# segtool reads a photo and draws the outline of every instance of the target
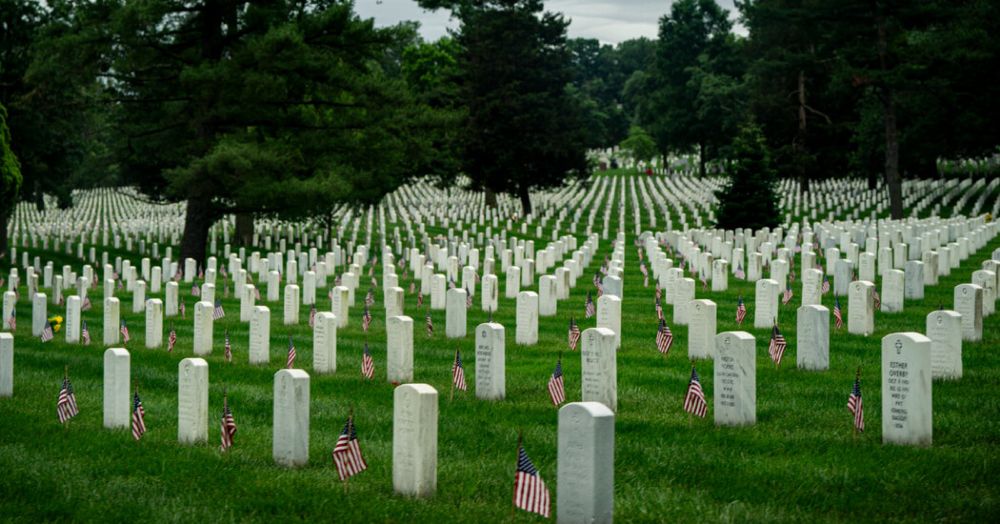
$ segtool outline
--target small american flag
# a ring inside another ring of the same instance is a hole
[[[796,274],[794,270],[793,268],[788,275],[789,282],[794,283],[796,279]]]
[[[89,297],[85,297],[83,302],[81,306],[81,311],[88,311],[92,309],[92,303],[90,298]]]
[[[64,379],[57,402],[57,411],[60,422],[64,424],[74,417],[79,414],[74,391],[70,380],[67,375]]]
[[[177,335],[175,330],[172,325],[168,338],[168,353],[172,352],[176,344],[177,340]]]
[[[369,290],[366,295],[365,299],[365,303],[367,307],[372,307],[375,303],[374,289],[370,289]]]
[[[16,308],[12,308],[10,317],[8,318],[7,323],[8,328],[12,331],[16,331],[16,324],[17,326],[16,317]]]
[[[787,345],[785,338],[781,333],[776,323],[773,325],[769,348],[769,354],[773,362],[779,367]]]
[[[640,268],[639,266],[640,271],[643,276],[648,276],[648,269],[644,261],[640,261]]]
[[[659,282],[657,282],[655,288],[655,296],[658,301],[662,298],[662,290],[660,286]]]
[[[193,284],[191,290],[191,295],[196,297],[200,297],[201,294],[200,289],[196,284]]]
[[[448,287],[450,289],[454,289],[456,288],[456,284],[454,280],[454,279],[449,278]]]
[[[146,426],[144,420],[144,409],[137,391],[134,393],[132,417],[132,432],[133,438],[137,441],[141,439],[146,430]]]
[[[224,394],[224,405],[220,424],[221,438],[220,451],[226,452],[232,447],[234,442],[233,438],[237,431],[237,427],[231,410],[228,404],[228,396]]]
[[[790,286],[787,286],[785,291],[783,292],[782,303],[783,305],[787,305],[791,300],[793,296],[793,292]]]
[[[180,308],[180,312],[182,316],[182,318],[186,318],[186,307],[184,302],[181,302],[179,308]]]
[[[603,295],[603,281],[599,274],[595,274],[594,280],[594,284],[597,290],[597,296],[599,297]]]
[[[425,317],[426,331],[428,337],[433,336],[434,330],[432,319],[430,314],[428,310]]]
[[[854,415],[854,427],[859,431],[864,431],[864,422],[863,405],[860,384],[860,369],[858,369],[853,388],[848,400],[847,407],[850,412]]]
[[[198,279],[204,279],[204,269],[199,267],[198,275]]]
[[[663,315],[663,311],[661,302],[660,297],[656,297],[655,302],[655,309],[658,320],[663,320],[664,316]]]
[[[54,339],[54,334],[53,329],[50,322],[46,321],[46,324],[42,331],[40,338],[42,343],[50,341]]]
[[[369,306],[365,306],[362,316],[362,328],[365,333],[367,333],[372,322],[372,316],[368,307]]]
[[[692,372],[684,403],[684,410],[689,413],[696,415],[700,417],[705,417],[707,410],[707,405],[697,372],[692,365]]]
[[[558,406],[566,400],[565,398],[564,381],[560,357],[548,383],[548,389],[551,401],[556,406]]]
[[[589,318],[593,317],[596,313],[596,307],[594,303],[590,292],[588,292],[587,299],[585,306],[585,317],[589,319]]]
[[[91,342],[91,336],[86,321],[83,320],[81,330],[81,338],[84,345],[89,345]]]
[[[735,277],[740,280],[744,280],[746,276],[741,264],[742,263],[738,264],[737,268],[734,274]]]
[[[291,336],[289,336],[289,344],[286,362],[286,369],[293,369],[296,357],[296,352],[293,341]]]
[[[315,325],[316,310],[315,305],[311,305],[309,315],[308,325],[313,328]]]
[[[374,372],[374,362],[367,342],[365,342],[361,371],[363,376],[370,380],[373,378]]]
[[[424,298],[422,292],[420,292],[417,297],[417,306],[418,308],[423,306],[424,302]]]
[[[577,325],[572,317],[569,321],[568,336],[568,345],[569,349],[575,351],[581,336],[581,332],[578,325]]]
[[[737,324],[741,326],[747,314],[747,309],[743,300],[742,295],[738,296],[738,303],[736,311],[736,318]]]
[[[541,515],[548,519],[550,512],[550,501],[549,492],[538,471],[535,467],[519,442],[518,447],[518,461],[514,486],[513,504],[517,508]]]
[[[879,293],[875,290],[873,290],[873,294],[874,310],[879,311],[881,306],[881,301]]]
[[[254,289],[255,300],[259,300],[261,299],[260,288],[255,286]]]
[[[412,295],[415,291],[415,283],[411,281],[409,285],[409,294],[411,294]],[[422,298],[421,296],[420,301],[422,304]]]
[[[465,391],[467,390],[467,386],[465,378],[464,369],[460,355],[460,351],[456,350],[455,357],[452,368],[453,381],[453,385],[460,390]]]
[[[467,309],[471,309],[473,304],[473,295],[471,289],[467,289],[466,292],[466,296],[465,305]]]
[[[353,422],[353,416],[350,416],[347,421],[332,452],[332,458],[340,479],[343,481],[367,469],[367,465],[363,457],[358,441],[356,428]]]
[[[125,344],[130,341],[130,336],[128,328],[124,319],[122,319],[120,323],[120,331],[122,338],[122,343]]]
[[[705,274],[700,274],[699,278],[702,284],[703,289],[707,289],[708,288],[708,284],[707,277]]]
[[[834,307],[833,314],[835,318],[835,326],[838,330],[843,327],[843,320],[842,313],[839,301],[839,298],[836,298]]]
[[[824,276],[823,283],[822,281],[821,288],[821,294],[825,294],[829,292],[830,290],[830,283],[828,278]]]
[[[231,343],[228,331],[228,329],[225,330],[224,351],[225,362],[232,362],[232,350]]]
[[[221,301],[217,299],[215,303],[213,314],[213,319],[218,320],[225,317],[225,313]]]
[[[673,337],[672,332],[666,324],[664,319],[660,319],[660,320],[656,336],[656,345],[660,353],[667,356],[672,345]]]

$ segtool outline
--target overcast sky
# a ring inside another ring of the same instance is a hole
[[[570,37],[595,38],[605,43],[616,44],[622,41],[643,36],[656,39],[659,18],[669,11],[671,0],[546,0],[545,5],[547,10],[561,13],[572,21],[568,31]],[[449,19],[449,12],[445,10],[433,12],[422,10],[414,0],[355,0],[356,11],[362,18],[374,18],[377,26],[393,25],[404,20],[415,20],[420,22],[422,36],[428,40],[434,40],[446,34],[447,28],[454,28],[457,24]],[[733,10],[733,0],[716,0],[726,9]],[[735,14],[730,17],[735,19]]]

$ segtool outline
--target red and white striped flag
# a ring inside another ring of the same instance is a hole
[[[552,403],[556,406],[558,406],[566,400],[565,396],[564,381],[560,357],[548,383],[548,389]]]
[[[428,310],[425,317],[426,331],[428,338],[434,335],[434,329],[432,319],[430,314]]]
[[[736,311],[736,320],[739,326],[741,326],[747,314],[747,309],[743,300],[742,295],[738,296],[738,303]]]
[[[130,340],[130,334],[128,328],[124,319],[122,319],[120,323],[120,331],[122,338],[122,344],[127,344]]]
[[[856,379],[851,393],[847,405],[848,410],[854,415],[854,427],[859,431],[864,431],[864,424],[863,405],[860,384],[860,368],[859,368],[856,375]]]
[[[465,378],[464,369],[460,355],[460,351],[456,349],[455,357],[452,368],[453,384],[456,388],[463,391],[467,391],[467,386]]]
[[[332,458],[340,479],[343,481],[367,469],[367,465],[362,454],[357,436],[356,428],[353,422],[353,416],[349,416],[347,421],[332,452]]]
[[[417,307],[419,308],[423,306],[424,300],[422,292],[420,292],[417,297]]]
[[[88,327],[87,322],[83,320],[81,330],[81,338],[84,345],[90,345],[91,341],[91,336]]]
[[[363,356],[361,371],[363,376],[370,380],[373,378],[374,372],[374,362],[367,342],[365,342]]]
[[[707,403],[700,382],[699,378],[694,366],[692,366],[692,372],[684,403],[684,410],[687,412],[703,418],[707,412]]]
[[[662,306],[659,296],[655,300],[655,306],[654,304],[656,314],[658,320],[663,320],[664,318]]]
[[[363,311],[362,318],[362,326],[363,332],[367,333],[372,322],[372,316],[369,309],[367,305],[366,305]]]
[[[315,305],[311,305],[309,314],[308,325],[311,327],[315,327],[316,310]]]
[[[843,327],[843,318],[841,309],[839,301],[839,298],[836,298],[834,307],[833,314],[835,318],[835,326],[838,330]]]
[[[773,362],[779,367],[787,345],[785,338],[781,333],[776,323],[774,324],[769,345],[769,354]]]
[[[136,441],[140,440],[147,430],[144,419],[145,412],[137,390],[134,392],[132,416],[132,433],[133,437]]]
[[[873,307],[875,311],[880,311],[881,303],[880,295],[879,294],[877,290],[873,290]]]
[[[672,345],[673,337],[672,332],[666,324],[664,319],[660,319],[660,320],[656,336],[656,345],[659,352],[665,356],[669,354],[669,351]]]
[[[224,345],[224,357],[226,362],[232,362],[232,348],[230,339],[228,329],[225,330]]]
[[[547,519],[550,514],[550,499],[549,492],[538,471],[535,467],[519,442],[518,447],[518,461],[514,486],[513,504],[517,508],[541,515]]]
[[[787,305],[791,300],[793,296],[793,292],[790,286],[787,286],[785,291],[783,292],[782,303],[783,305]]]
[[[177,340],[177,335],[175,330],[172,325],[168,338],[168,353],[172,352],[176,344]]]
[[[821,286],[821,294],[825,294],[829,292],[830,290],[830,284],[829,280],[825,275],[822,283]]]
[[[234,436],[237,431],[237,426],[230,408],[228,404],[228,396],[224,394],[224,405],[220,425],[221,440],[220,447],[220,451],[226,452],[234,445]]]
[[[588,291],[586,304],[585,305],[585,317],[589,319],[593,317],[596,313],[596,307],[593,300],[590,292]]]
[[[79,414],[79,412],[73,388],[69,378],[65,376],[59,395],[57,402],[57,411],[60,422],[64,424],[74,417]]]
[[[220,299],[216,299],[214,308],[213,313],[213,320],[218,320],[225,317],[225,313]]]
[[[569,322],[568,335],[568,345],[570,350],[575,351],[578,345],[581,336],[581,332],[578,325],[577,325],[572,317]]]
[[[50,341],[54,339],[54,332],[50,322],[46,321],[46,324],[41,333],[40,338],[43,343]]]
[[[291,336],[289,336],[289,344],[286,362],[286,369],[293,369],[296,357],[296,352],[293,341]]]

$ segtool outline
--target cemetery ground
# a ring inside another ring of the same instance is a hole
[[[439,393],[437,494],[425,500],[394,495],[392,483],[393,386],[385,380],[385,318],[380,287],[368,337],[360,327],[362,287],[348,327],[337,330],[337,373],[313,374],[309,307],[302,307],[298,326],[280,326],[280,308],[272,310],[270,364],[248,364],[248,324],[239,322],[239,301],[231,295],[222,301],[227,317],[215,322],[213,351],[209,357],[209,444],[187,446],[177,443],[177,376],[180,359],[192,356],[193,299],[181,283],[181,296],[187,305],[187,318],[164,319],[164,339],[172,324],[179,334],[175,351],[144,348],[144,315],[131,313],[131,300],[122,292],[121,315],[132,327],[131,378],[145,405],[148,434],[136,443],[128,431],[102,428],[103,330],[101,300],[85,316],[95,341],[89,346],[67,345],[61,332],[48,344],[30,336],[31,308],[23,282],[15,344],[14,397],[0,399],[0,516],[15,521],[85,520],[210,521],[317,519],[338,521],[449,522],[533,521],[541,517],[510,509],[518,435],[549,488],[556,507],[557,411],[549,399],[545,385],[561,353],[568,402],[580,400],[580,354],[567,350],[566,335],[570,316],[584,329],[595,326],[596,318],[583,318],[589,280],[611,249],[613,234],[602,245],[554,317],[540,317],[538,345],[515,345],[515,301],[499,293],[500,307],[492,318],[506,327],[506,400],[476,400],[474,327],[487,320],[477,297],[468,313],[468,335],[460,339],[445,338],[445,310],[431,311],[436,333],[427,338],[415,294],[406,293],[405,312],[414,319],[414,382],[431,384]],[[691,368],[687,353],[688,327],[673,324],[673,305],[662,305],[675,339],[668,357],[657,352],[653,284],[642,286],[631,212],[626,214],[625,268],[621,348],[618,353],[618,408],[615,418],[615,518],[622,521],[996,521],[1000,513],[1000,338],[997,315],[984,318],[983,341],[963,343],[964,376],[960,380],[933,382],[933,446],[925,447],[882,445],[881,337],[892,332],[924,331],[926,315],[942,306],[951,310],[954,291],[1000,243],[996,237],[934,286],[927,286],[924,301],[907,300],[903,313],[876,313],[875,334],[859,337],[830,326],[830,370],[817,372],[795,369],[797,296],[779,308],[779,323],[789,347],[779,370],[766,353],[771,329],[753,329],[754,284],[731,278],[726,292],[697,291],[697,296],[717,302],[718,333],[740,329],[756,336],[757,423],[747,428],[716,427],[713,422],[713,360],[696,361],[710,409],[706,418],[691,417],[682,408]],[[298,352],[296,366],[311,373],[309,465],[295,469],[279,468],[271,457],[273,374],[284,366],[289,334]],[[330,453],[351,410],[369,469],[342,484],[331,462]],[[55,404],[65,365],[69,367],[81,413],[65,428],[57,421]],[[867,431],[855,435],[846,403],[860,365]],[[239,429],[230,453],[219,453],[219,419],[225,389]],[[456,349],[462,352],[470,391],[450,393],[451,365]],[[369,383],[359,373],[366,339],[375,360],[375,378]],[[81,264],[79,260],[55,251],[31,250],[56,264]],[[740,294],[751,311],[739,329],[734,315]],[[222,346],[226,328],[233,339],[233,363],[224,362]],[[329,302],[323,289],[317,291],[318,310],[327,310]],[[832,291],[821,300],[833,310]],[[65,312],[50,304],[49,316]],[[111,256],[136,254],[110,250]]]

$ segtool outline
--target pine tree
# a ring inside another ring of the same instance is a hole
[[[771,165],[770,154],[760,128],[755,123],[748,123],[742,127],[733,144],[733,161],[729,170],[729,180],[726,186],[715,194],[720,199],[716,215],[718,228],[727,229],[745,228],[758,229],[765,227],[774,228],[779,224],[779,209],[775,190],[776,174]]]

